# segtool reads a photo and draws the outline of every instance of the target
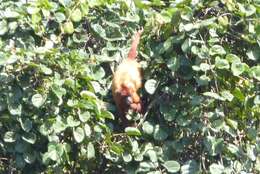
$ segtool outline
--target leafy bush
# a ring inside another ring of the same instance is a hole
[[[217,1],[195,0],[168,1],[94,0],[67,0],[51,1],[47,0],[29,1],[1,1],[0,3],[0,80],[1,84],[0,91],[1,172],[36,173],[145,173],[153,174],[166,173],[236,173],[245,172],[260,173],[260,141],[259,137],[260,109],[260,64],[260,0],[221,0]],[[110,89],[113,70],[119,61],[125,57],[130,45],[132,33],[140,26],[144,26],[144,34],[141,40],[139,55],[144,71],[144,88],[140,91],[148,109],[144,116],[135,118],[140,121],[138,128],[123,128],[118,120]]]

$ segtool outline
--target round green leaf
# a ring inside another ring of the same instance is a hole
[[[66,22],[65,22],[62,27],[63,27],[64,33],[71,34],[74,32],[74,27],[72,22],[70,21]]]
[[[79,126],[80,125],[80,121],[74,119],[73,116],[71,116],[71,115],[67,117],[67,120],[68,126],[73,127]]]
[[[16,141],[16,136],[15,132],[11,131],[9,131],[4,134],[4,138],[3,138],[5,142],[11,143]]]
[[[210,50],[210,55],[222,55],[226,54],[226,52],[224,48],[220,45],[215,45],[211,47]]]
[[[132,161],[132,157],[131,154],[127,153],[123,153],[122,155],[124,162],[126,162],[127,163]]]
[[[154,125],[151,123],[147,121],[145,121],[142,126],[142,128],[144,132],[145,133],[151,135],[153,134],[154,129]]]
[[[181,166],[181,174],[194,174],[199,172],[200,171],[199,166],[197,162],[193,160],[188,160],[190,161],[185,162],[185,164]]]
[[[150,94],[154,94],[155,91],[157,87],[157,81],[153,79],[150,79],[146,81],[145,86],[146,91]]]
[[[223,174],[224,172],[224,166],[220,164],[218,164],[214,163],[210,165],[209,170],[210,168],[210,173],[213,174]]]
[[[31,100],[33,105],[38,108],[42,106],[43,105],[45,101],[44,97],[40,94],[35,94],[33,95]]]
[[[230,66],[229,65],[228,61],[225,59],[221,59],[218,57],[216,57],[215,64],[216,68],[221,69],[229,69]]]
[[[205,72],[211,69],[211,66],[209,64],[205,63],[201,63],[200,66],[200,70]]]
[[[77,22],[79,22],[80,21],[82,17],[82,13],[81,13],[80,9],[77,8],[77,9],[72,12],[71,17],[72,21]]]
[[[250,74],[251,74],[253,78],[258,79],[256,80],[260,81],[260,66],[258,65],[259,66],[255,66],[250,69]]]
[[[238,62],[240,62],[241,61],[239,57],[237,55],[233,54],[227,54],[226,59],[229,63]]]
[[[254,99],[254,104],[259,105],[260,105],[260,95],[256,95]]]
[[[161,141],[165,140],[168,136],[167,132],[161,127],[163,126],[157,125],[156,125],[154,129],[154,131],[153,136],[155,140]]]
[[[62,13],[60,12],[58,12],[54,14],[55,17],[58,23],[61,23],[66,20],[66,16]]]
[[[242,74],[246,69],[246,65],[244,63],[238,62],[233,62],[231,66],[231,69],[233,73],[233,75],[238,76]]]
[[[74,139],[75,139],[77,143],[79,143],[83,141],[85,136],[84,131],[81,127],[77,127],[77,128],[73,130]]]
[[[171,160],[169,161],[165,161],[163,164],[163,165],[167,170],[167,171],[171,173],[175,173],[179,171],[180,169],[180,165],[177,161]]]
[[[79,114],[79,118],[81,122],[87,122],[90,118],[91,116],[89,112],[87,110],[86,112],[80,113]]]

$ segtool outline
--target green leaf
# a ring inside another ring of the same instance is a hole
[[[154,131],[153,136],[155,140],[161,141],[165,140],[168,136],[167,132],[162,128],[163,127],[157,124],[154,129]]]
[[[217,58],[216,56],[215,63],[216,68],[221,69],[229,69],[230,65],[229,67],[229,62],[225,59],[220,59],[218,56]]]
[[[260,52],[258,48],[258,51],[256,47],[255,49],[257,50],[249,50],[246,54],[249,59],[252,60],[256,61],[260,59],[260,54],[259,56]]]
[[[238,76],[242,74],[246,69],[246,65],[247,66],[245,63],[237,62],[233,62],[231,66],[231,70],[232,70],[234,76]]]
[[[80,143],[84,140],[85,136],[84,131],[81,127],[77,127],[77,128],[73,130],[73,134],[74,138],[78,144],[79,143]]]
[[[133,136],[141,136],[141,132],[139,131],[140,130],[134,127],[128,127],[124,129],[126,130],[124,131],[128,134],[126,135]]]
[[[226,53],[225,49],[220,45],[215,45],[211,47],[210,50],[210,55],[225,55]]]
[[[225,99],[231,102],[232,101],[234,97],[230,92],[231,91],[225,90],[221,92],[221,96]]]
[[[205,63],[201,63],[200,66],[200,70],[205,72],[211,69],[211,66],[209,64]]]
[[[92,98],[97,99],[96,95],[93,93],[89,91],[84,90],[80,92],[81,97],[85,98],[89,99],[87,98]]]
[[[257,66],[250,67],[252,68],[249,70],[249,72],[251,76],[259,81],[260,81],[260,66],[259,65]]]
[[[111,112],[104,110],[102,110],[101,113],[101,117],[103,118],[107,118],[113,120],[115,119],[113,114]]]
[[[95,158],[95,149],[93,144],[91,143],[93,142],[89,142],[87,148],[87,158],[90,159]]]
[[[122,157],[124,161],[124,162],[128,163],[132,161],[132,157],[131,154],[127,153],[123,153],[122,156]]]
[[[71,115],[67,117],[67,120],[68,126],[73,127],[79,126],[80,125],[80,121],[74,119],[73,116],[71,116]]]
[[[59,133],[63,131],[67,128],[67,126],[61,118],[60,116],[58,117],[57,117],[55,122],[52,127],[53,127],[53,129],[55,133]]]
[[[26,9],[28,13],[32,15],[33,14],[35,14],[39,12],[40,10],[40,8],[32,6],[28,6]]]
[[[20,16],[20,14],[19,13],[14,10],[16,9],[12,9],[9,8],[5,9],[4,13],[4,17],[7,18],[16,18]]]
[[[100,80],[105,76],[105,72],[103,68],[101,67],[99,67],[94,70],[93,78],[96,80]]]
[[[186,53],[187,52],[190,50],[192,45],[191,40],[190,38],[187,38],[183,43],[181,46],[182,51]]]
[[[193,28],[194,30],[194,24],[192,23],[187,23],[189,24],[185,24],[183,27],[186,32],[188,32],[192,30]],[[196,28],[196,27],[195,26],[195,28]]]
[[[90,112],[86,111],[87,112],[79,113],[79,117],[80,121],[84,123],[88,121],[90,118],[91,117]]]
[[[233,129],[237,129],[238,128],[238,124],[237,121],[227,118],[226,119],[227,124],[233,128]]]
[[[143,161],[144,162],[140,162],[138,171],[140,172],[144,172],[145,173],[151,170],[151,169],[155,169],[156,168],[155,163]]]
[[[22,155],[18,154],[16,154],[15,157],[15,163],[17,167],[22,169],[23,168],[24,168],[26,164],[25,163],[24,159],[23,159]]]
[[[62,13],[60,12],[58,12],[54,14],[55,17],[58,23],[61,23],[66,20],[66,16]]]
[[[170,58],[167,64],[167,66],[170,70],[174,72],[178,70],[180,66],[180,62],[179,58],[175,57],[171,57],[173,58]]]
[[[41,64],[40,67],[41,71],[46,75],[51,75],[52,74],[52,70],[45,65],[43,64]]]
[[[91,24],[91,26],[96,33],[102,38],[105,39],[106,37],[106,31],[105,30],[101,25],[97,24]]]
[[[220,164],[218,164],[214,163],[210,165],[209,170],[210,168],[210,173],[213,174],[223,174],[224,172],[224,166]]]
[[[22,120],[21,118],[20,123],[22,128],[25,132],[29,132],[32,128],[32,121],[28,119]]]
[[[149,157],[150,158],[151,162],[157,162],[158,161],[157,154],[155,150],[150,149],[150,151],[149,149],[146,153]]]
[[[256,105],[260,105],[260,95],[256,95],[254,99],[254,104]]]
[[[239,149],[236,145],[228,143],[226,147],[229,151],[233,154],[239,155]]]
[[[120,144],[117,144],[113,143],[111,147],[111,150],[117,154],[119,155],[123,155],[121,154],[125,151],[124,150]]]
[[[31,144],[35,144],[35,143],[37,139],[37,137],[35,133],[25,133],[22,135],[22,139],[27,142]]]
[[[81,9],[76,8],[78,9],[76,9],[72,12],[71,17],[72,21],[77,22],[79,22],[82,18],[82,14],[80,10]]]
[[[145,121],[142,126],[142,128],[144,132],[145,133],[151,135],[152,135],[154,130],[154,126],[151,122]]]
[[[88,138],[91,137],[91,131],[92,133],[91,128],[88,124],[87,124],[84,125],[85,134]]]
[[[44,97],[40,94],[35,94],[33,95],[31,101],[32,99],[32,104],[36,107],[38,108],[42,106],[43,105],[45,101]]]
[[[215,156],[220,153],[222,152],[224,144],[224,142],[223,138],[216,138],[211,136],[207,136],[204,140],[205,148],[206,146],[207,150],[211,156]]]
[[[150,94],[154,94],[155,91],[157,87],[157,81],[153,79],[150,79],[145,82],[145,87],[146,91]]]
[[[165,161],[163,164],[163,165],[167,170],[167,171],[171,173],[175,173],[179,171],[180,169],[180,165],[177,161],[171,160],[169,161]]]
[[[256,171],[260,172],[260,156],[258,156],[256,160],[256,162],[255,167]]]
[[[233,54],[227,54],[226,59],[229,63],[238,62],[240,62],[240,59],[237,55]]]
[[[70,21],[66,22],[62,25],[62,26],[64,33],[70,34],[74,33],[74,27],[72,22]]]
[[[246,149],[247,154],[248,158],[252,161],[255,161],[257,156],[257,154],[256,150],[255,145],[253,145],[247,144]]]
[[[203,75],[198,78],[196,78],[196,82],[197,82],[199,86],[204,86],[208,85],[211,79],[207,76],[205,75]]]
[[[6,34],[8,31],[8,22],[7,24],[6,20],[1,20],[0,23],[0,36]]]
[[[184,165],[181,166],[181,174],[194,174],[199,173],[200,169],[200,168],[197,162],[193,160],[190,160],[186,162],[185,161]]]
[[[256,13],[256,7],[255,9],[254,5],[250,4],[246,4],[245,2],[245,4],[237,3],[240,10],[246,17],[248,17]]]
[[[31,164],[35,162],[36,158],[36,152],[34,151],[31,151],[23,153],[23,158],[26,163]]]
[[[16,138],[16,133],[12,131],[9,131],[5,133],[4,136],[3,140],[6,142],[11,143],[16,141],[17,137]]]

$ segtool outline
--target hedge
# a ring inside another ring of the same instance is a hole
[[[192,174],[197,173],[260,173],[260,168],[260,4],[260,0],[170,0],[166,1],[156,0],[147,1],[137,0],[20,0],[15,1],[0,0],[0,83],[0,172],[5,173],[145,173],[151,174],[170,173]],[[114,69],[121,60],[125,58],[130,46],[132,34],[141,26],[145,29],[140,43],[138,59],[142,65],[144,73],[144,85],[140,92],[146,107],[145,115],[130,113],[128,117],[137,121],[138,127],[123,127],[117,115],[111,92],[111,82]]]

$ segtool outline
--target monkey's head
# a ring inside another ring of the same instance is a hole
[[[124,99],[123,99],[127,106],[135,111],[140,112],[141,110],[141,104],[140,97],[138,95],[136,89],[135,91],[135,87],[134,84],[130,83],[126,83],[122,84],[120,93],[121,95]]]

